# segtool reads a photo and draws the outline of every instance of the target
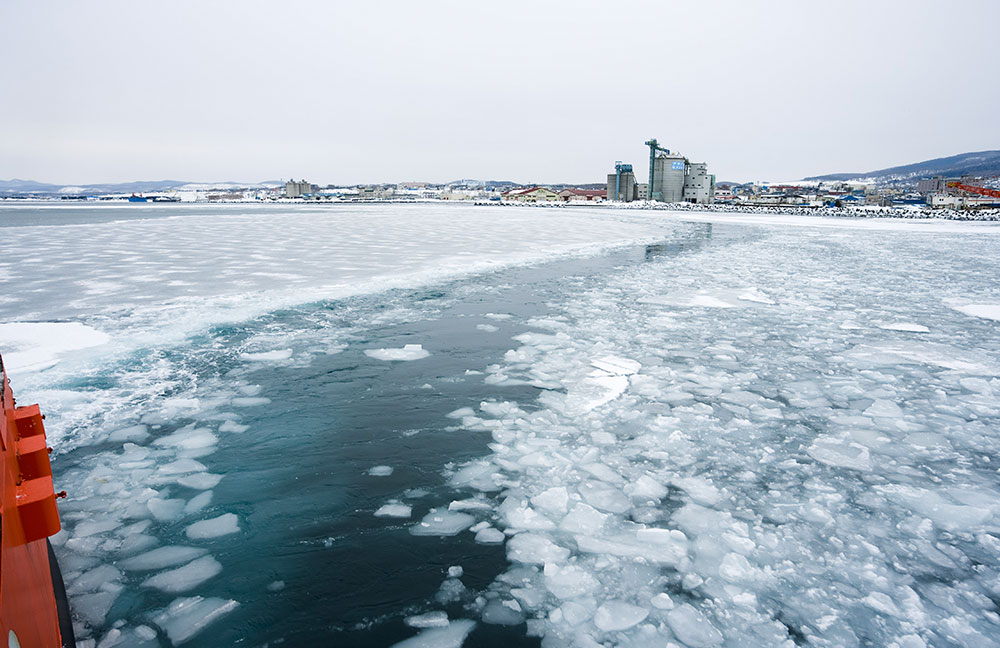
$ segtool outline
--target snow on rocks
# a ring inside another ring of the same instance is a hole
[[[364,350],[365,355],[377,360],[388,361],[412,361],[422,359],[429,356],[430,352],[426,350],[419,344],[408,344],[401,348],[390,348],[368,349]]]

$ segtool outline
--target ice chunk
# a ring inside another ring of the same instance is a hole
[[[77,595],[72,598],[73,604],[72,611],[93,627],[100,627],[120,592],[104,591],[93,593]]]
[[[667,622],[678,639],[691,648],[705,648],[721,644],[724,640],[721,634],[695,607],[685,603],[674,608],[667,613]]]
[[[675,604],[668,594],[662,592],[657,594],[650,599],[650,602],[655,608],[663,610],[669,610],[674,608]]]
[[[411,527],[409,532],[414,535],[453,536],[474,524],[475,518],[470,514],[448,511],[440,511],[432,509],[418,524]]]
[[[902,616],[900,610],[889,596],[881,592],[872,592],[861,601],[877,611],[887,615],[898,617]]]
[[[878,417],[897,418],[903,415],[902,409],[894,402],[883,399],[876,399],[864,412],[865,416]]]
[[[470,620],[456,620],[449,623],[447,627],[425,629],[414,637],[395,644],[391,648],[461,648],[466,638],[475,626],[475,622]]]
[[[410,627],[419,628],[448,627],[449,623],[447,613],[440,611],[434,611],[419,615],[409,616],[404,619],[404,623]]]
[[[524,622],[525,616],[518,602],[513,599],[494,599],[489,601],[483,610],[482,615],[482,621],[487,624],[511,626],[515,625],[519,625]]]
[[[4,362],[7,370],[14,376],[21,370],[37,371],[56,365],[63,354],[108,343],[113,338],[102,332],[78,322],[0,322],[0,345],[4,350]]]
[[[197,490],[206,490],[214,488],[222,480],[222,475],[218,475],[209,473],[194,473],[196,474],[187,475],[178,479],[177,483],[183,486]]]
[[[159,569],[176,565],[191,561],[207,553],[206,549],[173,545],[158,548],[124,560],[119,563],[121,567],[127,570],[137,571]]]
[[[609,516],[596,510],[595,508],[581,502],[576,504],[573,508],[560,524],[560,528],[566,531],[590,535],[598,534],[603,529],[605,522]]]
[[[453,500],[449,505],[449,510],[453,511],[476,510],[492,510],[493,506],[488,501],[477,499]]]
[[[516,535],[507,542],[507,555],[509,560],[517,562],[540,564],[564,562],[570,555],[569,549],[555,544],[548,537],[528,532]]]
[[[446,415],[448,418],[457,419],[461,419],[467,416],[474,416],[476,411],[469,407],[462,407],[451,412]]]
[[[594,624],[602,631],[609,632],[625,630],[643,621],[648,616],[649,610],[636,606],[620,600],[610,600],[599,606],[594,616]]]
[[[213,491],[205,491],[194,497],[188,501],[184,508],[184,514],[190,514],[195,513],[203,509],[211,502],[213,495]]]
[[[970,391],[979,393],[985,395],[991,395],[993,392],[993,388],[989,382],[981,378],[970,377],[968,378],[961,378],[958,383],[964,388]]]
[[[116,430],[110,433],[108,439],[113,442],[143,442],[149,437],[148,427],[142,424],[132,426]]]
[[[181,514],[186,502],[182,499],[170,499],[152,498],[146,504],[148,509],[155,519],[162,521],[169,521],[177,518]]]
[[[624,482],[620,474],[606,464],[595,462],[586,464],[580,466],[583,470],[600,480],[612,484],[619,485]]]
[[[830,437],[820,437],[805,451],[816,460],[831,466],[848,468],[865,472],[871,471],[872,467],[869,449],[857,443]]]
[[[249,429],[248,425],[241,424],[231,420],[226,420],[220,425],[219,430],[221,432],[241,433]]]
[[[750,288],[736,295],[738,300],[749,301],[757,303],[772,305],[776,303],[757,288]]]
[[[679,488],[683,489],[690,497],[693,502],[707,506],[713,506],[719,502],[721,496],[717,488],[713,485],[711,481],[705,478],[696,476],[688,476],[690,477],[677,478],[673,480],[673,484]]]
[[[435,600],[442,604],[447,604],[459,601],[466,592],[466,588],[459,578],[447,578],[442,583],[438,591],[435,596]]]
[[[491,527],[487,527],[478,531],[475,536],[475,542],[482,544],[499,544],[504,542],[506,536],[499,530]]]
[[[738,582],[747,581],[753,578],[755,570],[744,556],[730,551],[723,559],[719,565],[719,575],[725,580],[731,582]]]
[[[661,544],[647,541],[624,535],[605,538],[577,535],[575,539],[579,550],[584,553],[600,554],[642,559],[671,566],[675,566],[686,558],[686,542],[673,541]]]
[[[487,332],[491,332],[491,333],[499,331],[499,329],[497,326],[489,324],[477,324],[475,329]]]
[[[895,322],[897,323],[880,324],[879,328],[887,330],[910,332],[925,333],[929,332],[929,328],[920,324],[905,322]]]
[[[628,376],[603,374],[586,378],[570,389],[565,398],[565,408],[568,413],[575,415],[584,414],[616,399],[624,393],[628,387],[629,381]]]
[[[573,598],[591,593],[600,586],[598,580],[584,568],[574,565],[569,565],[562,567],[553,563],[547,563],[544,568],[544,579],[546,588],[554,595],[561,599]]]
[[[607,356],[591,361],[591,365],[610,374],[623,376],[635,374],[640,370],[642,365],[637,361],[616,356]]]
[[[668,492],[667,488],[657,480],[647,474],[643,474],[633,482],[625,486],[624,490],[630,497],[657,500],[664,498]]]
[[[165,475],[171,475],[196,472],[203,472],[207,470],[205,465],[193,459],[185,458],[160,466],[159,472]]]
[[[279,580],[269,583],[266,588],[268,592],[277,592],[283,590],[286,586],[284,581]]]
[[[468,486],[484,492],[499,491],[500,487],[497,482],[500,477],[496,471],[496,467],[492,462],[482,461],[475,461],[458,470],[451,478],[451,484],[456,487]]]
[[[505,508],[504,513],[508,526],[515,529],[532,530],[546,530],[555,528],[555,524],[550,520],[530,507],[525,506]]]
[[[120,522],[114,519],[106,519],[104,520],[85,520],[78,523],[73,529],[73,537],[78,538],[85,537],[113,530],[120,526]]]
[[[530,500],[536,507],[548,513],[558,515],[566,515],[569,498],[567,489],[562,486],[552,487],[533,497]]]
[[[385,465],[372,466],[368,471],[369,476],[390,476],[394,471],[393,467]]]
[[[199,596],[185,598],[176,598],[168,607],[153,618],[154,622],[164,630],[172,643],[176,645],[186,642],[214,621],[237,608],[239,604],[235,601],[216,598],[210,598],[206,599]]]
[[[402,349],[394,348],[390,348],[370,349],[364,350],[364,354],[377,360],[388,361],[412,361],[428,357],[431,354],[419,344],[407,344]]]
[[[185,533],[189,539],[208,539],[239,532],[238,517],[232,513],[226,513],[217,517],[193,523],[185,529]]]
[[[72,581],[67,588],[67,592],[71,594],[75,594],[88,591],[95,591],[110,583],[116,583],[121,579],[122,573],[112,565],[104,564],[96,567],[84,573]]]
[[[631,509],[631,502],[620,490],[611,485],[604,482],[590,480],[580,485],[579,490],[585,501],[592,506],[603,511],[614,513],[623,513]]]
[[[243,353],[240,355],[241,359],[253,362],[273,362],[286,360],[292,357],[292,349],[283,349],[266,352],[252,353]]]
[[[222,572],[222,566],[213,556],[205,556],[195,560],[188,564],[178,568],[157,574],[147,579],[141,584],[145,587],[155,588],[167,592],[175,593],[187,591]]]
[[[217,438],[210,430],[189,426],[179,430],[167,436],[156,439],[152,444],[161,447],[171,447],[183,450],[191,450],[209,447],[217,444]]]
[[[1000,321],[1000,304],[967,304],[969,305],[953,306],[956,310],[970,316]]]
[[[377,509],[374,514],[375,517],[409,518],[411,516],[412,508],[410,505],[404,504],[397,501],[393,501],[386,504]]]

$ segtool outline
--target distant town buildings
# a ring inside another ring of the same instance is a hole
[[[595,190],[571,188],[565,188],[557,194],[559,200],[566,202],[596,202],[604,200],[606,192],[603,190]]]
[[[536,186],[525,188],[520,188],[511,190],[503,194],[503,199],[509,201],[528,203],[547,202],[554,202],[559,200],[559,194],[555,191],[546,187]]]

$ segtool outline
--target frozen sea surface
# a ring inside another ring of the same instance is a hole
[[[1000,644],[1000,480],[997,463],[1000,377],[998,228],[978,225],[799,219],[793,223],[712,215],[529,209],[383,205],[369,208],[205,207],[22,211],[0,208],[6,238],[0,352],[22,358],[9,367],[20,402],[41,401],[54,442],[57,485],[71,492],[62,508],[65,531],[55,537],[80,635],[103,645],[286,645],[665,646],[988,646]]]

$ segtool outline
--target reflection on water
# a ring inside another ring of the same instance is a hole
[[[676,255],[693,252],[702,248],[711,241],[713,234],[713,223],[689,223],[686,231],[675,239],[645,246],[645,260],[650,261],[659,257]]]

